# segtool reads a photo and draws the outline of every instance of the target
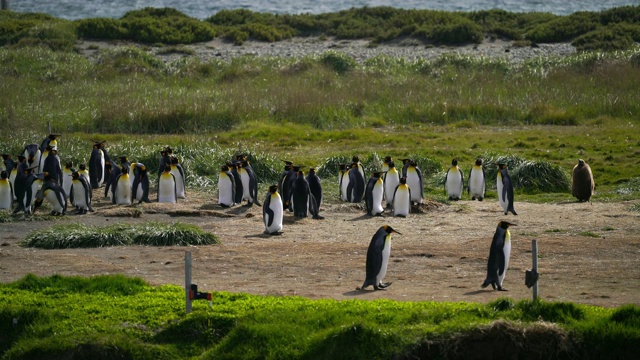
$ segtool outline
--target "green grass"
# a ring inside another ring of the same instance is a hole
[[[139,359],[180,358],[268,359],[285,358],[311,359],[332,357],[356,359],[380,359],[417,356],[431,350],[431,357],[471,356],[464,346],[454,346],[480,342],[491,348],[508,339],[514,351],[540,357],[579,357],[587,359],[602,357],[624,358],[638,351],[640,336],[640,309],[632,304],[613,309],[566,303],[519,301],[501,298],[487,304],[426,302],[312,300],[298,297],[276,297],[214,292],[212,308],[205,302],[194,301],[192,314],[185,315],[184,289],[173,285],[151,287],[138,278],[127,278],[119,275],[99,276],[90,278],[53,276],[44,278],[28,275],[18,281],[0,285],[0,355],[2,359],[90,357],[95,358],[123,357]]]
[[[22,243],[22,246],[49,249],[76,248],[88,248],[132,245],[155,246],[169,246],[208,245],[220,243],[216,235],[203,231],[198,226],[182,223],[167,224],[156,222],[148,222],[134,225],[116,225],[100,227],[71,224],[57,225],[45,230],[34,231],[28,235]]]

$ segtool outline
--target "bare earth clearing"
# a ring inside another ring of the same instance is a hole
[[[308,298],[361,299],[389,299],[405,301],[461,301],[486,302],[505,295],[516,300],[531,299],[531,290],[524,285],[524,272],[531,267],[531,239],[538,239],[541,298],[551,301],[567,301],[609,307],[632,303],[640,305],[640,213],[629,210],[634,202],[612,203],[576,203],[539,204],[516,202],[517,216],[504,216],[496,199],[487,199],[483,202],[462,201],[448,205],[427,202],[408,218],[393,218],[387,213],[381,217],[367,217],[360,206],[331,201],[321,207],[324,220],[296,219],[289,213],[285,214],[284,233],[279,236],[264,236],[261,207],[236,206],[230,209],[219,208],[216,195],[190,192],[187,199],[175,205],[153,203],[126,207],[113,205],[99,195],[105,190],[94,190],[94,213],[83,215],[68,215],[58,221],[16,221],[0,225],[0,282],[12,282],[31,272],[42,277],[55,274],[87,276],[118,273],[143,278],[152,284],[184,284],[184,257],[187,250],[193,253],[193,281],[204,291],[244,292],[261,295],[303,296]],[[223,244],[197,247],[118,247],[87,249],[44,250],[20,247],[19,243],[32,231],[63,223],[80,223],[102,226],[118,223],[133,223],[153,220],[167,222],[189,222],[218,235]],[[394,235],[387,280],[394,283],[385,291],[354,291],[363,282],[367,247],[377,228],[387,223],[404,235]],[[517,223],[511,230],[513,244],[511,262],[504,284],[508,293],[479,288],[484,279],[489,247],[497,222],[504,219]],[[135,208],[142,208],[142,216],[134,219],[130,214]]]

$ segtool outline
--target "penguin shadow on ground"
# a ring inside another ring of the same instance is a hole
[[[279,232],[271,234],[263,232],[261,233],[254,234],[250,234],[243,236],[246,238],[255,238],[268,239],[273,237],[280,236],[284,233],[283,232]]]
[[[495,292],[497,290],[489,289],[480,289],[478,290],[472,291],[464,293],[462,295],[469,296],[484,294]]]
[[[359,289],[359,288],[354,290],[345,292],[341,295],[346,296],[351,296],[349,297],[365,295],[370,294],[375,292],[375,290],[367,290]]]
[[[348,221],[352,221],[352,222],[357,221],[368,220],[368,219],[381,218],[385,216],[383,215],[374,216],[367,214],[363,214],[363,215],[347,220]]]
[[[230,214],[237,215],[242,215],[247,213],[252,209],[253,205],[252,206],[248,206],[245,204],[241,205],[236,205],[232,207],[225,207],[218,205],[217,206],[219,210],[222,210]]]

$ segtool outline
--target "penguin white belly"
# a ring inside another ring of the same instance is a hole
[[[405,190],[397,189],[399,190],[395,192],[395,196],[393,200],[393,216],[408,216],[410,211],[411,201],[409,191]]]
[[[503,273],[498,275],[500,276],[498,278],[500,286],[502,286],[503,281],[505,277],[508,267],[510,258],[511,246],[510,238],[510,234],[507,232],[504,242],[503,250],[505,258],[505,265]]]
[[[413,172],[408,172],[406,182],[409,187],[411,190],[411,201],[421,203],[422,201],[420,180],[417,173]]]
[[[71,173],[69,170],[65,169],[64,168],[63,173],[62,182],[63,180],[62,187],[63,189],[67,198],[69,197],[71,193],[71,189],[73,182],[72,178]],[[80,186],[82,186],[81,183]]]
[[[349,180],[348,171],[347,171],[343,174],[342,178],[341,189],[342,200],[345,201],[349,201],[347,193],[348,186],[349,184]]]
[[[386,275],[389,259],[390,258],[391,244],[390,235],[387,235],[387,238],[385,239],[385,243],[384,247],[382,251],[382,262],[380,270],[376,278],[377,285],[381,284],[383,280]]]
[[[139,184],[137,188],[138,189],[134,189],[135,194],[135,200],[142,200],[144,194],[144,190],[142,186],[142,184]]]
[[[64,202],[62,205],[59,201],[55,191],[51,189],[46,189],[44,192],[44,197],[51,206],[53,212],[60,213],[60,214],[64,212]],[[63,201],[67,201],[64,198]]]
[[[100,165],[102,170],[102,174],[100,178],[99,180],[98,178],[98,186],[100,187],[104,184],[105,180],[105,170],[104,172],[105,166],[105,162],[104,153],[101,149],[100,154]]]
[[[48,155],[49,152],[48,151],[44,151],[46,152],[42,153],[39,159],[38,166],[36,173],[43,173],[44,166],[45,160]]]
[[[158,197],[158,202],[171,203],[176,203],[177,201],[175,187],[175,181],[171,175],[172,174],[162,174],[159,182]]]
[[[243,189],[243,200],[247,200],[251,202],[254,200],[251,198],[250,189],[250,178],[248,173],[246,170],[242,169],[241,174],[240,172]]]
[[[269,215],[265,212],[264,217],[265,229],[267,233],[275,233],[281,231],[283,227],[283,203],[281,197],[277,194],[271,194],[271,200],[270,198],[269,208],[273,213],[273,219],[271,225],[269,225]]]
[[[496,187],[497,191],[498,199],[502,206],[503,200],[504,202],[502,194],[503,188],[502,176],[499,170],[497,175],[496,182]]]
[[[223,173],[219,175],[218,186],[218,203],[225,206],[229,206],[229,207],[234,205],[233,184],[227,174]]]
[[[85,178],[88,183],[90,183],[90,179],[89,172],[86,170],[78,173]]]
[[[385,177],[384,186],[384,195],[386,200],[388,204],[393,204],[393,195],[396,187],[398,186],[399,182],[399,178],[397,173],[393,174],[387,173],[389,174]]]
[[[9,180],[13,188],[13,200],[17,200],[17,198],[15,194],[15,179],[17,175],[17,168],[14,168],[11,172],[10,177],[9,175]]]
[[[372,194],[373,196],[373,200],[372,215],[376,216],[374,215],[382,214],[384,210],[382,206],[382,202],[384,190],[383,181],[380,179],[374,186]]]
[[[453,170],[449,170],[447,175],[446,186],[448,197],[455,199],[460,199],[462,195],[462,177],[459,171],[457,169]]]
[[[89,206],[89,204],[87,204],[85,190],[81,182],[77,180],[75,180],[73,185],[73,191],[75,206],[79,209],[84,210],[88,210]]]
[[[471,197],[480,198],[484,198],[484,193],[485,187],[483,175],[481,170],[472,169],[469,179],[469,190]]]
[[[185,199],[186,197],[185,190],[185,185],[184,180],[181,173],[180,172],[177,167],[173,166],[171,168],[171,172],[174,176],[176,182],[176,186],[177,196],[180,198]]]
[[[120,175],[116,185],[115,198],[116,196],[116,204],[125,205],[130,205],[132,202],[132,188],[131,190],[129,175],[125,173],[125,174]]]
[[[30,206],[28,207],[33,206],[35,205],[36,197],[37,194],[43,181],[38,179],[34,181],[31,186],[31,195],[32,193],[31,199],[31,203],[29,204],[25,204],[25,207]]]
[[[8,179],[4,180],[0,180],[0,209],[11,209],[13,201],[13,194],[10,183]]]

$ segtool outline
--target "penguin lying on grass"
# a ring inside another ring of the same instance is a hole
[[[374,290],[381,290],[391,285],[391,282],[387,283],[382,282],[386,274],[390,256],[392,233],[402,234],[387,225],[384,225],[378,229],[372,238],[367,252],[366,267],[366,276],[362,287],[356,288],[357,291],[363,290],[370,285],[374,286]]]
[[[481,287],[484,288],[491,284],[494,290],[507,291],[502,286],[509,263],[511,248],[511,239],[510,237],[509,226],[517,226],[506,221],[500,221],[497,227],[491,244],[487,267],[487,276]]]

